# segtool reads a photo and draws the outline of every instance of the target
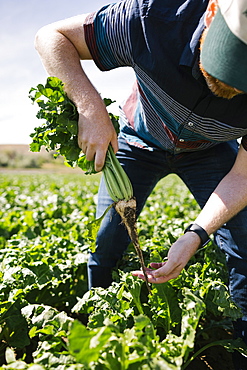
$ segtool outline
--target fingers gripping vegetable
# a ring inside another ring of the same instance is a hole
[[[78,144],[77,138],[78,130],[77,124],[78,120],[78,113],[76,108],[72,101],[68,98],[64,90],[62,81],[55,77],[48,77],[47,81],[45,85],[40,84],[35,88],[31,88],[29,96],[33,102],[36,102],[40,108],[36,118],[45,119],[45,123],[35,129],[35,132],[31,134],[32,142],[30,145],[30,150],[37,153],[43,145],[47,151],[56,150],[57,154],[54,156],[63,155],[68,166],[73,167],[78,166],[88,174],[95,173],[94,166],[94,161],[87,161],[86,156],[82,154]],[[138,240],[138,236],[136,224],[136,201],[133,195],[133,191],[131,183],[127,175],[115,155],[111,144],[108,149],[104,166],[102,170],[108,192],[114,203],[112,204],[121,217],[122,220],[135,247],[145,278],[148,290],[150,293],[142,252]],[[109,112],[110,117],[115,128],[118,134],[118,118]],[[113,102],[109,99],[103,99],[107,107]]]

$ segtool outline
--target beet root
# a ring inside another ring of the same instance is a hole
[[[136,202],[135,198],[131,198],[131,199],[127,201],[123,200],[116,202],[115,207],[115,208],[117,212],[120,216],[122,220],[122,221],[126,228],[137,253],[141,266],[145,279],[146,284],[148,289],[148,292],[151,293],[150,287],[149,287],[147,275],[142,252],[140,247],[137,229],[136,220]]]

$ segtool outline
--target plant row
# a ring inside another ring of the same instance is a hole
[[[231,339],[232,322],[242,315],[230,298],[227,286],[227,276],[224,258],[212,243],[197,253],[178,278],[167,283],[153,286],[150,295],[142,281],[132,276],[130,272],[140,267],[134,248],[131,244],[113,274],[114,282],[108,289],[95,288],[88,292],[86,266],[90,244],[87,238],[87,224],[94,219],[99,179],[99,175],[90,177],[74,174],[72,169],[70,175],[0,175],[0,267],[0,365],[2,369],[59,369],[131,370],[164,369],[177,370],[192,369],[194,361],[199,361],[205,349],[218,345],[229,351],[237,350],[247,354],[242,342]],[[151,261],[161,261],[166,257],[170,246],[183,231],[185,227],[196,215],[198,207],[182,183],[172,177],[162,182],[155,188],[139,218],[138,225],[139,236],[146,265]]]

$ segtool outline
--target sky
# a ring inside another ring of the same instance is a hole
[[[79,14],[91,12],[96,10],[112,1],[108,0],[13,0],[0,0],[0,12],[1,16],[0,29],[0,144],[29,144],[31,140],[29,135],[33,132],[34,127],[39,125],[43,122],[36,118],[38,107],[34,105],[28,97],[30,88],[35,87],[40,83],[46,83],[47,74],[34,47],[34,37],[39,28],[47,24]],[[92,61],[85,61],[82,64],[85,71],[92,82],[102,96],[117,101],[111,108],[111,111],[117,115],[118,109],[118,105],[129,95],[134,79],[133,71],[129,68],[122,68],[107,72],[103,72],[99,71]]]

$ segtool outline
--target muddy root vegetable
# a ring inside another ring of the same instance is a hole
[[[115,208],[122,220],[122,221],[126,228],[135,248],[136,252],[140,262],[141,268],[143,272],[145,279],[146,285],[149,293],[151,293],[151,291],[148,283],[148,279],[145,268],[145,265],[141,248],[139,242],[138,234],[137,230],[136,221],[136,199],[132,198],[128,200],[127,201],[123,200],[118,201],[115,205]]]

